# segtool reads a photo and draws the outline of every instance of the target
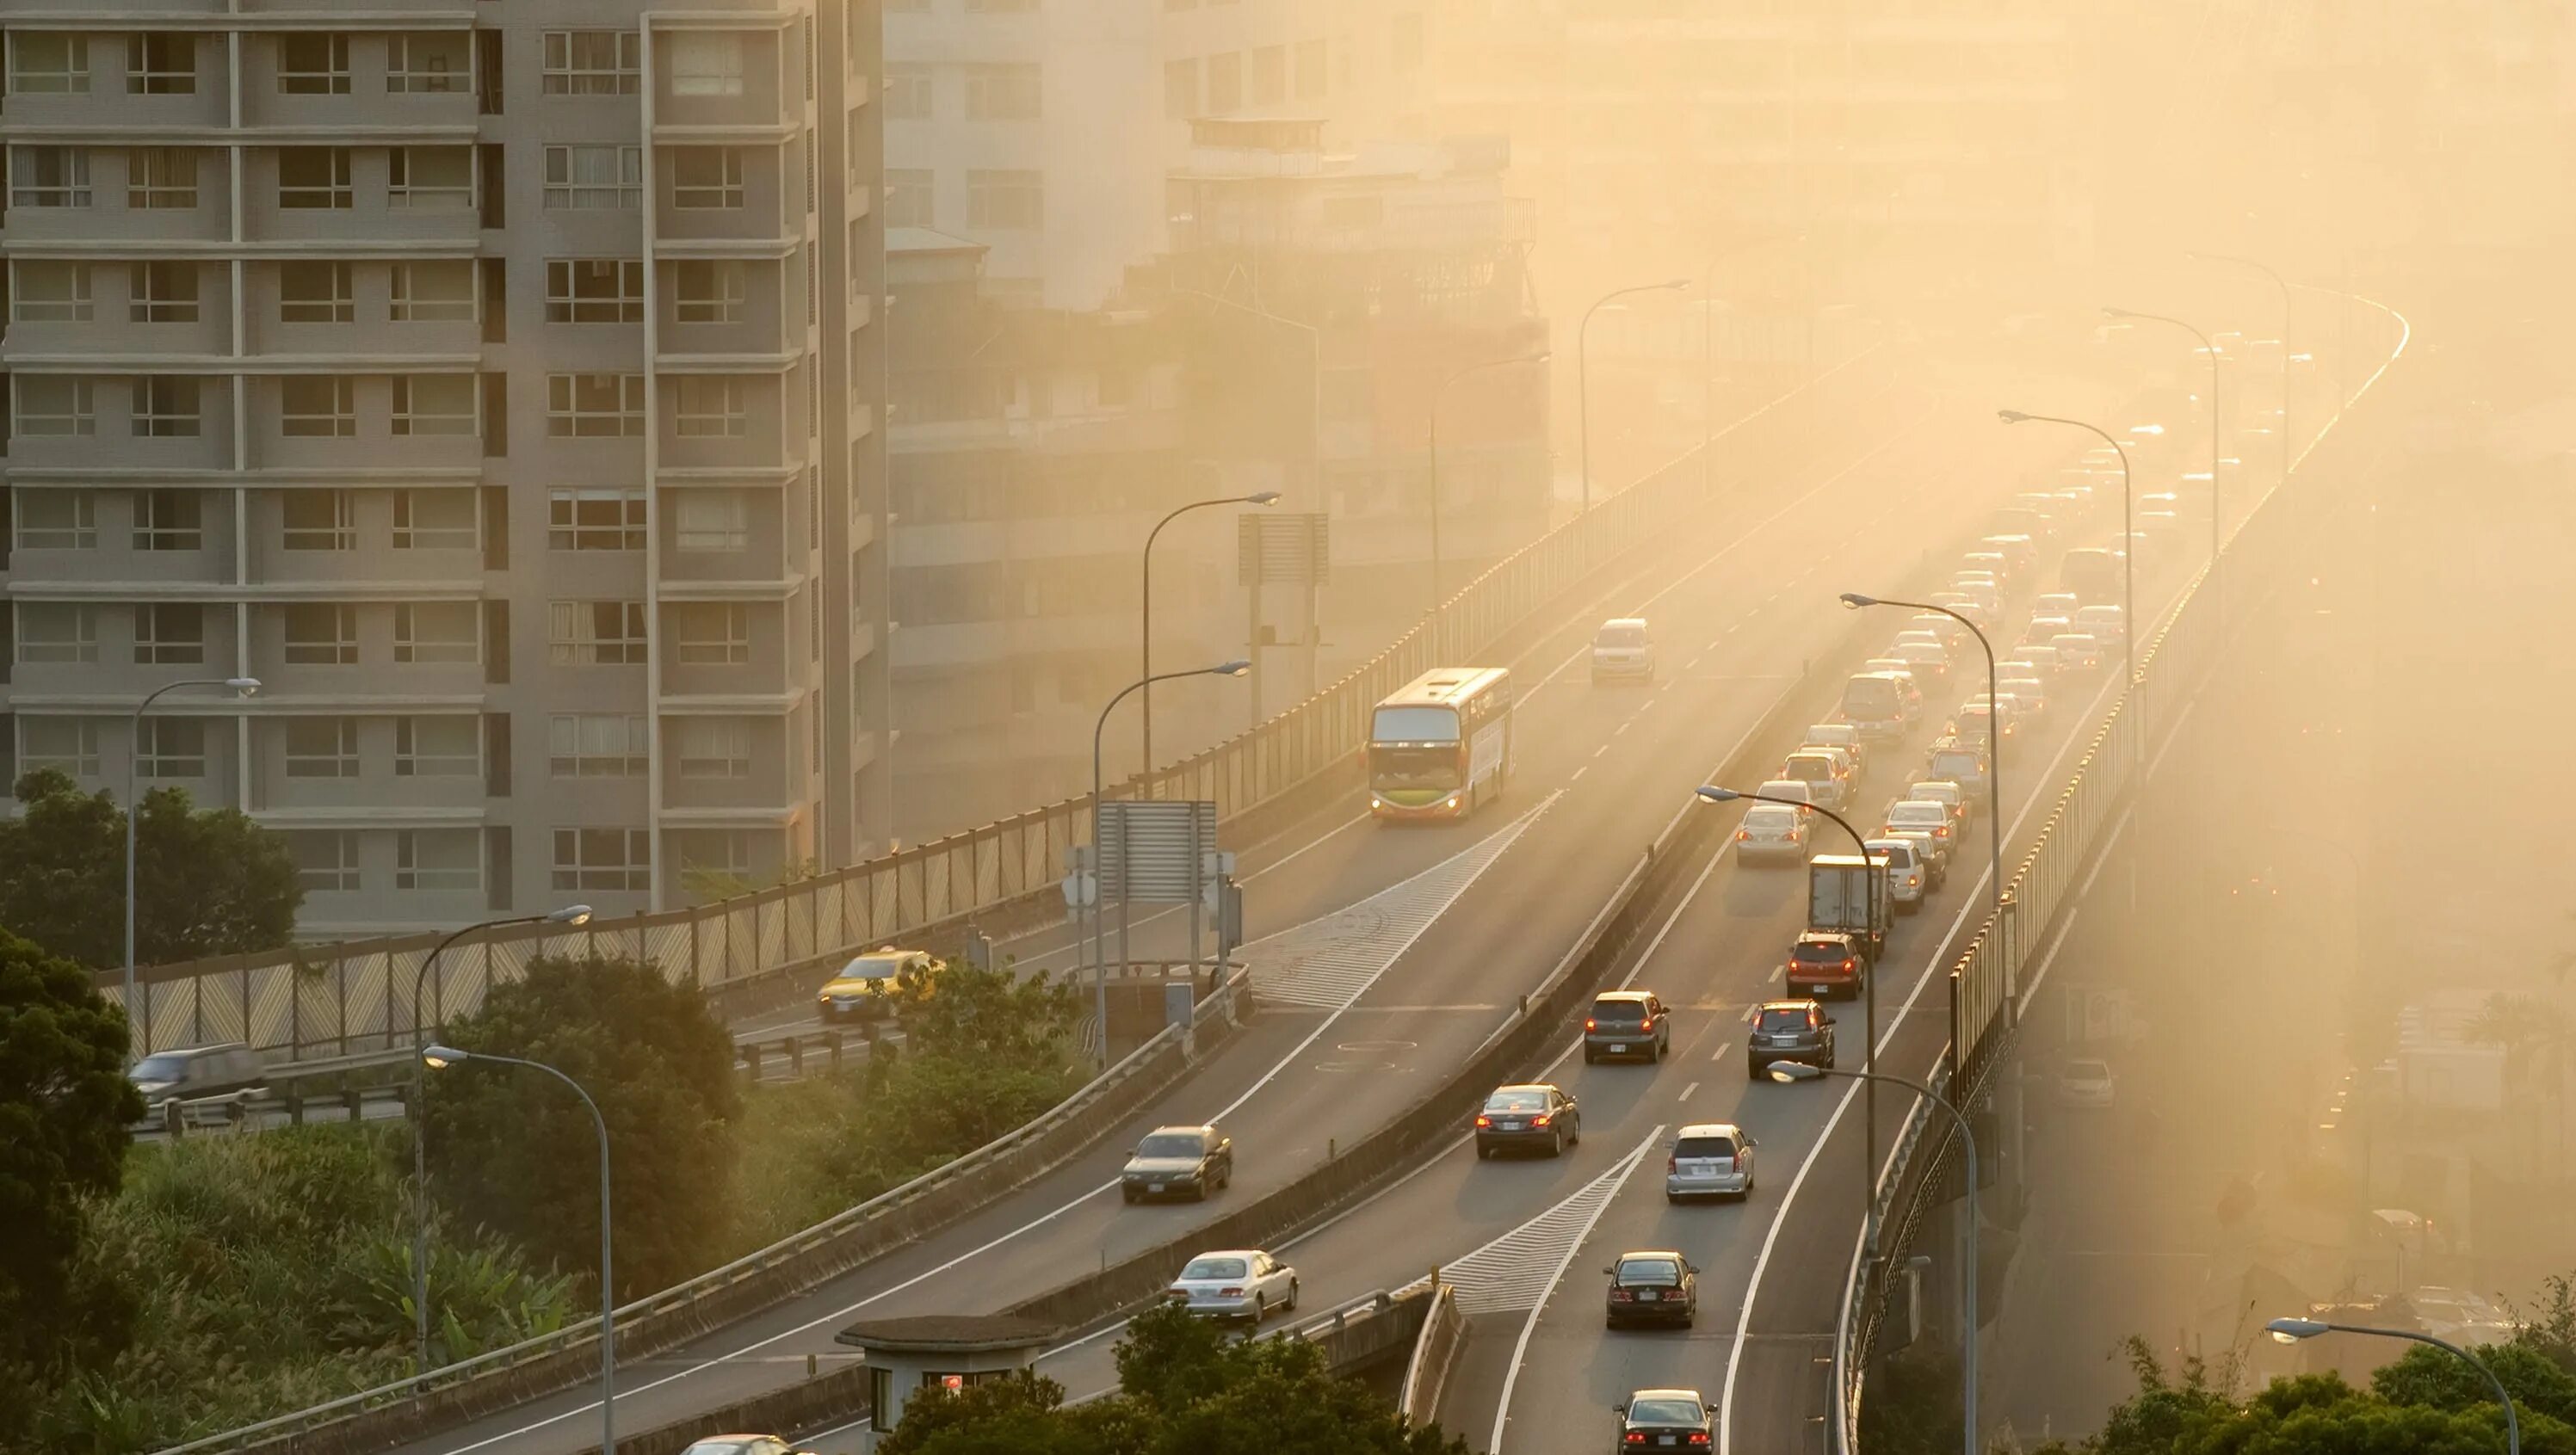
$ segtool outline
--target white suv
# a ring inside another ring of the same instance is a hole
[[[1615,679],[1652,680],[1656,674],[1656,652],[1647,621],[1641,618],[1614,618],[1604,622],[1597,631],[1591,647],[1591,676],[1594,683]]]

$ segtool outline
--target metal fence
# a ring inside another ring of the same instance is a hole
[[[278,1059],[341,1054],[408,1045],[417,1021],[473,1012],[490,986],[516,980],[538,956],[625,955],[656,963],[674,980],[711,988],[838,957],[856,948],[911,938],[1057,892],[1067,849],[1089,843],[1091,808],[1087,795],[771,890],[706,905],[572,928],[537,925],[495,930],[448,948],[414,1004],[412,989],[440,936],[427,934],[152,967],[139,975],[136,1053],[218,1041],[242,1040]],[[1123,796],[1214,801],[1223,820],[1277,799],[1358,753],[1373,704],[1437,662],[1434,645],[1454,657],[1476,657],[1610,559],[1653,540],[1706,503],[1739,436],[1828,427],[1849,395],[1883,373],[1880,351],[1868,348],[1718,432],[1716,459],[1706,468],[1695,449],[1485,570],[1372,659],[1331,686],[1241,735],[1125,785]],[[104,972],[94,982],[111,1000],[122,1000],[121,978]]]
[[[2115,703],[2006,888],[2002,919],[1990,915],[1948,973],[1949,1040],[1929,1082],[1933,1091],[1965,1112],[1984,1099],[1993,1070],[2011,1047],[2027,992],[2021,983],[2039,932],[2051,923],[2127,802],[2151,740],[2174,722],[2216,660],[2226,618],[2250,612],[2250,592],[2213,592],[2205,566],[2137,658],[2137,679]],[[1947,1118],[1933,1124],[1931,1107],[1918,1099],[1899,1133],[1874,1192],[1872,1219],[1881,1228],[1879,1267],[1901,1266],[1957,1170],[1961,1144]],[[1848,1269],[1836,1336],[1834,1376],[1841,1452],[1857,1452],[1863,1379],[1886,1307],[1887,1288],[1874,1281],[1863,1249]],[[2261,573],[2302,537],[2328,497],[2315,477],[2294,472],[2286,484],[2269,492],[2227,537],[2221,564],[2231,581]],[[2370,391],[2404,352],[2409,330],[2403,317],[2381,308],[2387,333],[2370,351],[2385,360],[2346,400],[2299,458],[2302,467],[2350,407]]]

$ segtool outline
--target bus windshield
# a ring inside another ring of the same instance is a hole
[[[1460,738],[1457,710],[1443,706],[1381,706],[1375,710],[1371,738],[1375,743],[1456,743]]]
[[[1442,790],[1456,788],[1463,784],[1461,754],[1455,745],[1389,747],[1381,744],[1370,749],[1371,782],[1380,789],[1420,788]]]

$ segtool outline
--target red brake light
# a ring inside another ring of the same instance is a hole
[[[1744,841],[1749,840],[1750,835],[1748,830],[1739,829],[1736,837],[1738,841]]]
[[[1624,1443],[1634,1445],[1642,1445],[1647,1442],[1645,1432],[1632,1430],[1627,1432],[1624,1437]]]
[[[1229,1287],[1221,1290],[1220,1297],[1238,1298],[1243,1295],[1244,1289],[1240,1287]]]
[[[1491,1117],[1480,1113],[1475,1120],[1475,1125],[1480,1128],[1489,1128],[1492,1124]]]
[[[1668,1173],[1677,1172],[1677,1157],[1668,1155],[1667,1164]]]
[[[1533,1118],[1532,1126],[1544,1127],[1550,1124],[1551,1117],[1547,1114],[1541,1114]]]
[[[1687,1443],[1692,1446],[1706,1446],[1710,1444],[1710,1435],[1705,1431],[1694,1431],[1689,1434]]]
[[[1585,1028],[1588,1032],[1597,1028],[1597,1021],[1592,1018],[1587,1018],[1585,1024]]]

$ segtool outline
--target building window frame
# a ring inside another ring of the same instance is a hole
[[[642,714],[554,714],[549,717],[549,775],[560,778],[640,777],[649,772],[650,756],[648,722]]]
[[[562,324],[627,324],[643,322],[645,305],[643,258],[550,258],[546,260],[546,322]]]
[[[559,489],[548,492],[549,523],[548,548],[553,551],[644,551],[646,544],[648,505],[641,490],[603,489]]]
[[[299,602],[285,604],[281,625],[282,659],[290,666],[355,666],[360,659],[357,611],[353,603]],[[298,635],[299,625],[308,628],[317,625],[328,626],[329,635]]]
[[[355,438],[357,431],[354,379],[345,374],[281,376],[278,421],[282,438]]]
[[[552,888],[559,893],[608,890],[648,891],[652,884],[651,833],[646,829],[565,827],[553,830]]]
[[[396,602],[393,612],[393,661],[398,664],[434,665],[476,665],[481,661],[482,640],[479,601]]]
[[[355,549],[355,492],[347,489],[296,489],[284,492],[281,504],[281,546],[286,551],[348,552]]]
[[[145,438],[196,438],[202,433],[204,379],[193,375],[136,375],[131,384],[131,434]]]
[[[280,95],[345,95],[350,93],[350,35],[340,32],[286,32],[278,36],[276,77]]]
[[[203,604],[195,602],[142,602],[134,607],[133,661],[137,665],[204,665],[206,654],[206,612]]]
[[[319,146],[285,146],[276,149],[277,205],[281,210],[351,210],[354,206],[352,149],[345,147]]]
[[[557,600],[549,601],[549,657],[555,666],[634,666],[646,663],[650,640],[643,601],[637,600]]]
[[[641,205],[644,182],[641,146],[615,143],[557,143],[544,146],[543,206],[549,210],[638,210]],[[609,163],[614,180],[582,175],[585,171],[596,173],[603,162]]]
[[[641,82],[641,32],[634,30],[547,30],[541,36],[541,91],[548,95],[589,96],[638,94]]]
[[[481,777],[483,770],[481,723],[479,717],[457,714],[424,714],[396,717],[394,773],[398,777]],[[456,742],[431,741],[436,735],[460,727]]]
[[[557,373],[548,375],[548,435],[557,438],[605,438],[642,437],[645,419],[645,380],[642,374],[602,373]]]
[[[306,717],[287,717],[282,728],[282,752],[285,777],[292,779],[355,779],[361,775],[358,722],[354,717],[340,716]]]

